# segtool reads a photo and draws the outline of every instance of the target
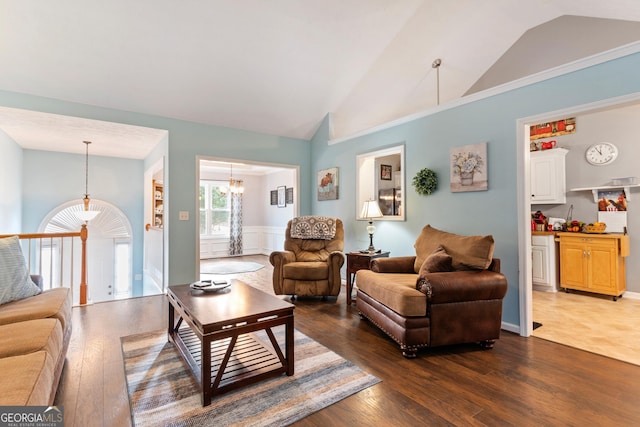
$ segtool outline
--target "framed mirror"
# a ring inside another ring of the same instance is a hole
[[[356,159],[356,220],[368,220],[362,213],[365,202],[372,200],[376,200],[383,216],[376,219],[381,220],[405,220],[405,200],[404,195],[405,191],[405,157],[404,144],[358,155]]]

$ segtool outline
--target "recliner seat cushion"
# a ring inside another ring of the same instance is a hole
[[[356,284],[359,290],[364,292],[375,300],[383,304],[400,315],[407,317],[418,316],[425,316],[427,313],[427,298],[423,293],[416,289],[416,274],[410,273],[389,273],[381,274],[366,270],[359,270],[356,274]]]
[[[304,280],[308,281],[319,280],[326,280],[328,277],[328,264],[325,262],[294,262],[283,265],[283,278],[287,279]]]
[[[481,236],[463,236],[439,230],[426,224],[414,245],[416,252],[416,257],[414,265],[415,272],[419,273],[421,267],[426,258],[440,247],[441,245],[452,258],[452,266],[454,270],[467,270],[476,269],[483,270],[488,268],[493,257],[494,245],[494,241],[493,236],[489,235]]]

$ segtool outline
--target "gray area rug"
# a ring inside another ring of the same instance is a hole
[[[284,375],[263,381],[213,398],[210,406],[202,407],[197,383],[182,358],[167,339],[167,331],[156,331],[121,338],[126,378],[133,423],[137,427],[148,426],[279,426],[288,425],[381,381],[297,330],[295,335],[295,374],[291,377]],[[283,342],[284,328],[274,328],[278,341]],[[262,337],[255,334],[261,340],[266,339],[266,334]]]
[[[203,263],[200,270],[201,274],[232,274],[257,271],[265,266],[256,262],[236,261],[216,261],[209,263]]]

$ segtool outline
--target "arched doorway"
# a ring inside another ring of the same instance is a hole
[[[112,204],[100,200],[92,199],[90,203],[90,210],[95,210],[100,212],[98,216],[88,223],[87,256],[87,265],[88,303],[93,303],[115,299],[128,298],[132,296],[132,228],[130,222],[121,210]],[[82,200],[77,199],[66,203],[52,210],[44,219],[40,225],[39,232],[48,233],[79,231],[83,223],[75,214],[83,209]],[[54,254],[59,251],[54,247],[50,247]]]

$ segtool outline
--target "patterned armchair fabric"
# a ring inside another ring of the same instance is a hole
[[[340,270],[345,260],[343,252],[344,246],[344,233],[342,221],[338,219],[331,219],[335,224],[335,233],[332,239],[322,238],[305,239],[292,237],[292,223],[299,222],[293,220],[288,223],[285,236],[284,251],[271,252],[270,261],[274,267],[273,274],[273,287],[276,295],[308,296],[335,296],[339,295],[341,284]],[[326,222],[327,218],[319,217]]]

